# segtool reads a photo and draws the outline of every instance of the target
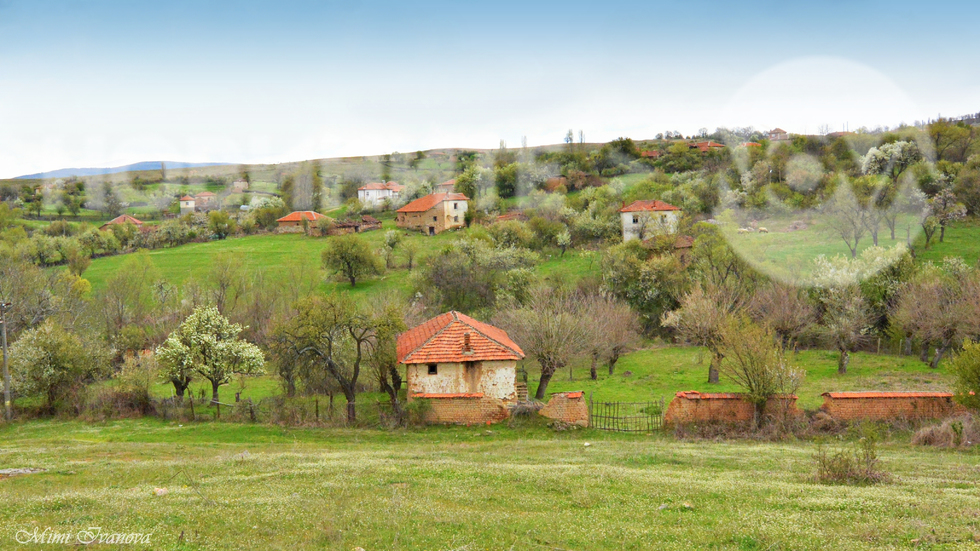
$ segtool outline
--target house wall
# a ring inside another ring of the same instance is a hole
[[[383,190],[358,190],[358,199],[363,203],[373,205],[378,205],[382,203],[386,197],[394,199],[399,194],[389,189],[385,189]]]
[[[193,213],[195,210],[195,201],[180,201],[180,213],[182,214]]]
[[[580,391],[576,392],[567,392],[554,394],[549,401],[538,413],[545,417],[584,427],[588,427],[589,416],[588,405],[585,400],[583,392]]]
[[[429,407],[424,416],[425,422],[436,424],[458,424],[467,425],[492,423],[501,421],[509,417],[508,405],[502,400],[485,396],[476,395],[468,397],[436,398],[428,398]]]
[[[437,234],[448,229],[463,227],[465,223],[465,213],[468,207],[467,201],[447,201],[439,203],[424,213],[398,213],[396,224],[401,228],[418,230],[428,234],[428,227],[434,227]]]
[[[752,421],[755,417],[755,406],[739,393],[702,394],[695,392],[679,392],[668,406],[665,416],[665,423],[670,424],[703,423],[738,423]],[[772,398],[767,404],[766,409],[767,414],[785,412],[790,415],[797,416],[803,414],[796,406],[796,396]]]
[[[437,363],[437,375],[428,375],[428,364],[410,364],[406,366],[406,376],[408,395],[408,401],[412,400],[413,394],[481,393],[487,397],[501,400],[508,403],[516,402],[515,370],[516,361],[487,361],[473,363],[468,366],[462,363]]]
[[[638,211],[621,213],[621,223],[624,241],[640,238],[641,230],[645,230],[644,239],[660,234],[677,232],[681,211]],[[637,222],[633,221],[636,216]]]
[[[835,398],[825,395],[823,404],[820,409],[836,419],[843,420],[853,420],[862,419],[875,420],[898,419],[938,419],[965,412],[965,408],[953,401],[952,394],[936,392],[926,396],[876,396]]]

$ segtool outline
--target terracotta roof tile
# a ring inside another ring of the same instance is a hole
[[[304,219],[311,221],[316,221],[320,219],[330,218],[314,211],[295,211],[277,220],[277,222],[300,222]]]
[[[389,181],[387,182],[372,182],[358,188],[358,190],[391,190],[397,192],[401,192],[405,186],[393,181]]]
[[[123,214],[105,223],[103,226],[112,224],[113,225],[119,225],[127,223],[127,222],[139,226],[144,223],[134,217],[127,214]]]
[[[680,208],[659,200],[638,200],[620,209],[620,212],[654,211],[677,211],[681,210]]]
[[[934,392],[912,391],[905,392],[901,391],[897,392],[885,391],[866,391],[862,392],[826,392],[821,395],[835,399],[872,398],[908,398],[931,397],[941,398],[942,397],[951,397],[954,395],[949,392]]]
[[[427,211],[443,201],[467,201],[470,199],[463,194],[455,193],[435,193],[415,200],[398,209],[395,211],[400,213],[415,212],[423,212]]]
[[[726,400],[730,399],[737,400],[745,399],[746,394],[740,393],[702,393],[692,390],[690,391],[681,391],[676,393],[676,397],[691,400]],[[786,396],[777,396],[777,398],[786,398],[797,399],[797,395],[790,395]]]
[[[195,199],[193,197],[185,195],[178,200],[183,201],[194,201]]]
[[[503,360],[521,360],[525,355],[520,347],[509,338],[505,332],[498,328],[478,321],[458,312],[452,311],[435,317],[400,335],[397,340],[397,355],[399,363],[410,364]],[[465,334],[470,334],[470,351],[464,351]]]

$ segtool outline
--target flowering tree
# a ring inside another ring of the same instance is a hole
[[[241,325],[233,324],[213,306],[197,307],[156,351],[157,357],[164,370],[161,376],[164,381],[174,384],[178,397],[182,396],[194,373],[212,382],[212,402],[219,402],[219,386],[229,383],[233,374],[257,375],[264,373],[264,357],[258,346],[237,338],[243,329]]]

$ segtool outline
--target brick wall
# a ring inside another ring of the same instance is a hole
[[[485,396],[481,393],[472,393],[468,394],[416,394],[413,399],[424,399],[428,401],[429,407],[425,415],[426,422],[434,424],[449,424],[470,425],[491,423],[501,421],[509,417],[509,409],[503,400]]]
[[[588,406],[584,398],[582,390],[574,392],[555,393],[549,401],[539,412],[540,415],[567,423],[587,427],[589,417]]]
[[[844,420],[866,419],[873,420],[942,418],[965,412],[964,408],[954,402],[952,393],[944,392],[827,392],[822,395],[825,400],[820,409],[835,419]]]
[[[664,420],[668,424],[681,424],[703,422],[738,423],[750,421],[755,418],[755,406],[740,393],[700,393],[696,391],[683,391],[677,393],[668,406]],[[795,416],[803,414],[796,406],[797,396],[785,396],[771,398],[766,407],[766,414],[786,414]]]

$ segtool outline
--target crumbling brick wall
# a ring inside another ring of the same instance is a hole
[[[846,420],[934,419],[946,417],[964,412],[964,408],[953,401],[953,394],[948,392],[829,392],[822,394],[825,400],[820,409],[835,419]]]
[[[588,406],[584,398],[584,393],[581,391],[567,392],[554,394],[547,404],[539,411],[540,415],[567,423],[587,427],[589,418]]]
[[[665,423],[670,424],[705,423],[739,423],[751,421],[755,418],[755,407],[742,393],[702,393],[695,391],[683,391],[677,393],[668,406],[665,416]],[[796,406],[797,397],[793,395],[770,398],[765,409],[767,415],[784,415],[797,416],[803,414]]]
[[[426,399],[429,405],[425,414],[425,422],[435,424],[451,424],[470,425],[491,423],[501,421],[509,417],[509,409],[503,400],[485,396],[481,393],[460,393],[456,394],[415,394],[413,399]]]

